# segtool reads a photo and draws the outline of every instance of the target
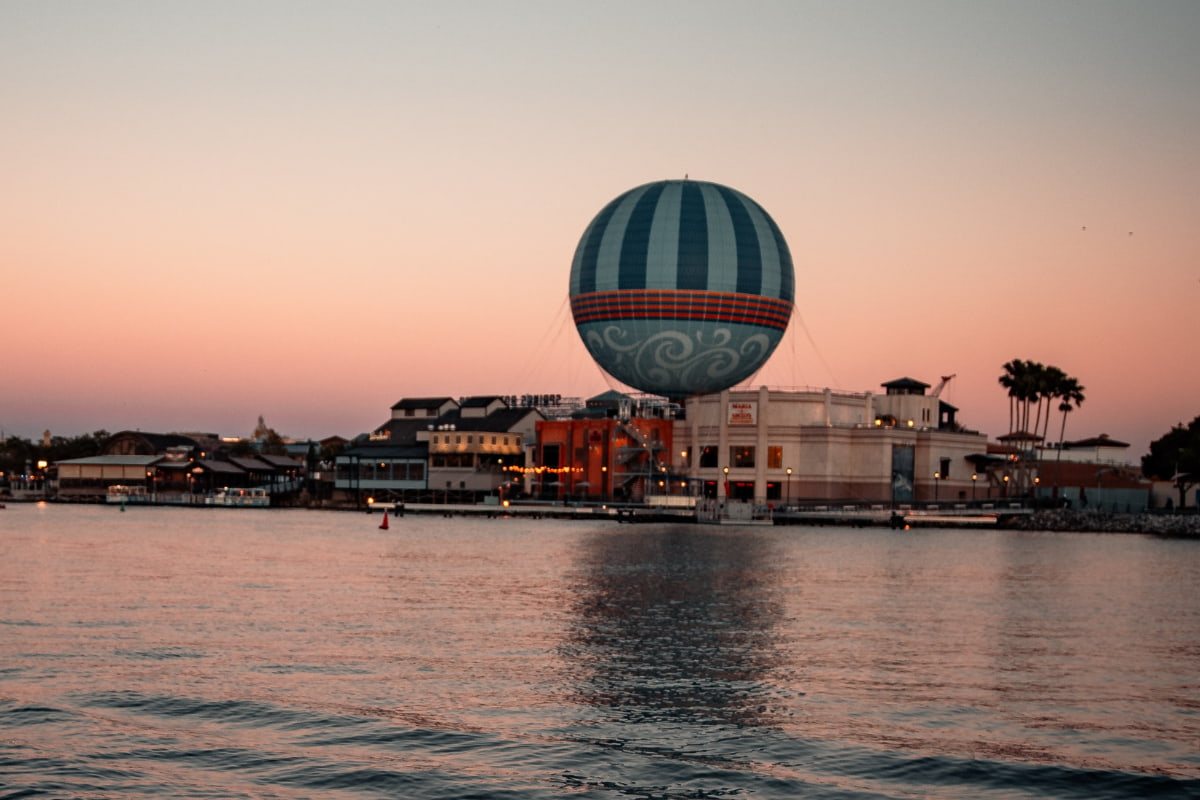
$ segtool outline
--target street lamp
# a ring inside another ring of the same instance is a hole
[[[728,474],[729,476],[729,466],[723,467],[725,496],[726,494],[727,500],[730,496],[729,481]]]
[[[787,467],[786,470],[787,478],[786,501],[786,505],[790,507],[790,484],[791,476],[793,471],[791,467]]]
[[[934,473],[935,489],[935,503],[939,497],[939,490],[941,475],[940,471]]]
[[[978,476],[977,473],[973,473],[971,477],[972,483],[972,500],[974,501],[976,498],[976,488]]]

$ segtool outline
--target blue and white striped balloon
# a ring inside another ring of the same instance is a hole
[[[577,246],[570,277],[570,300],[577,329],[594,360],[618,381],[645,392],[671,397],[721,391],[748,378],[762,366],[781,340],[792,314],[794,295],[794,273],[789,249],[777,225],[759,205],[742,193],[719,184],[688,180],[670,180],[643,185],[618,196],[593,219]]]

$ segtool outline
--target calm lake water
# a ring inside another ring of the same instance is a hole
[[[408,516],[379,531],[379,515],[295,510],[194,509],[11,504],[0,512],[0,798],[871,798],[1097,798],[1200,797],[1200,542],[1138,536],[828,528],[730,528]]]

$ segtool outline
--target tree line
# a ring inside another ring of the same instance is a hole
[[[5,437],[0,443],[0,472],[6,477],[22,474],[35,468],[40,461],[52,464],[57,461],[95,456],[101,454],[103,445],[111,437],[107,430],[99,430],[92,433],[72,437],[62,436],[52,436],[46,441],[34,441],[13,436]]]

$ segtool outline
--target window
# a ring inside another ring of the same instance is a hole
[[[948,479],[950,476],[950,467],[951,459],[947,458],[940,458],[940,469],[939,471],[941,479]]]
[[[496,446],[497,442],[497,438],[494,434],[492,437],[491,435],[491,444]]]
[[[468,445],[474,444],[473,443],[473,435],[468,435],[467,441]]]
[[[730,466],[738,468],[753,468],[755,465],[755,447],[751,446],[730,446]]]
[[[700,455],[699,464],[700,468],[715,468],[719,466],[718,461],[719,461],[717,447],[713,446],[707,446],[702,448]]]
[[[414,481],[419,481],[424,480],[424,464],[418,462],[409,464],[408,479]]]
[[[413,417],[414,415],[414,410],[410,408],[406,409],[405,408],[404,415],[406,417]]]
[[[782,446],[768,446],[768,458],[767,467],[770,469],[778,469],[782,468],[783,461],[782,456]]]

